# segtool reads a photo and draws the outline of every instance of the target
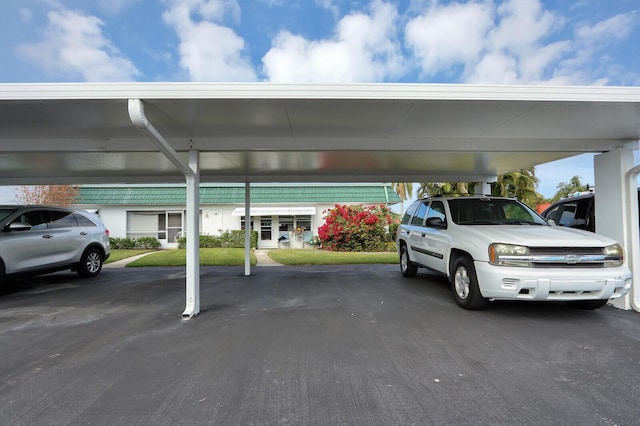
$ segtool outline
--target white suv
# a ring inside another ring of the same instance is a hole
[[[604,236],[580,230],[550,225],[530,208],[514,199],[482,196],[463,197],[438,197],[419,200],[409,206],[398,229],[397,244],[402,275],[409,277],[415,276],[420,266],[446,275],[451,283],[455,302],[465,309],[481,309],[487,306],[489,300],[516,300],[569,301],[584,309],[594,309],[604,306],[609,299],[622,297],[629,291],[631,284],[631,273],[624,263],[623,249],[617,242]]]
[[[68,269],[72,270],[85,277],[94,277],[101,271],[103,263],[110,255],[109,232],[96,215],[82,210],[43,206],[0,206],[0,285],[9,278],[24,275],[34,275]]]

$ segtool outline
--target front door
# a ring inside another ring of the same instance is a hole
[[[182,212],[167,212],[167,243],[177,243],[182,233],[183,229],[183,216]]]

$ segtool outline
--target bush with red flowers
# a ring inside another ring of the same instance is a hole
[[[384,205],[364,207],[360,205],[337,205],[332,209],[325,211],[325,222],[318,230],[318,238],[323,249],[334,251],[366,251],[377,252],[386,250],[389,228],[392,221],[389,209]]]

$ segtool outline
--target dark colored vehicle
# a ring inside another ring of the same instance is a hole
[[[44,206],[0,206],[0,284],[4,284],[9,278],[26,275],[36,275],[63,270],[77,271],[80,276],[89,277],[95,276],[101,271],[103,263],[110,255],[109,233],[96,214],[81,210]]]
[[[557,225],[586,230],[595,232],[595,193],[588,193],[581,195],[565,198],[556,202],[545,210],[541,215],[547,220],[553,220]],[[638,191],[638,203],[640,207],[640,188]]]

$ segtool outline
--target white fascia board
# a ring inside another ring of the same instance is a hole
[[[130,83],[0,83],[0,100],[78,100],[82,99],[125,100],[130,98],[151,99],[284,99],[349,100],[469,100],[576,102],[605,102],[640,103],[640,87],[630,86],[518,86],[386,83],[366,84],[287,84],[265,83],[147,83],[134,82]]]

